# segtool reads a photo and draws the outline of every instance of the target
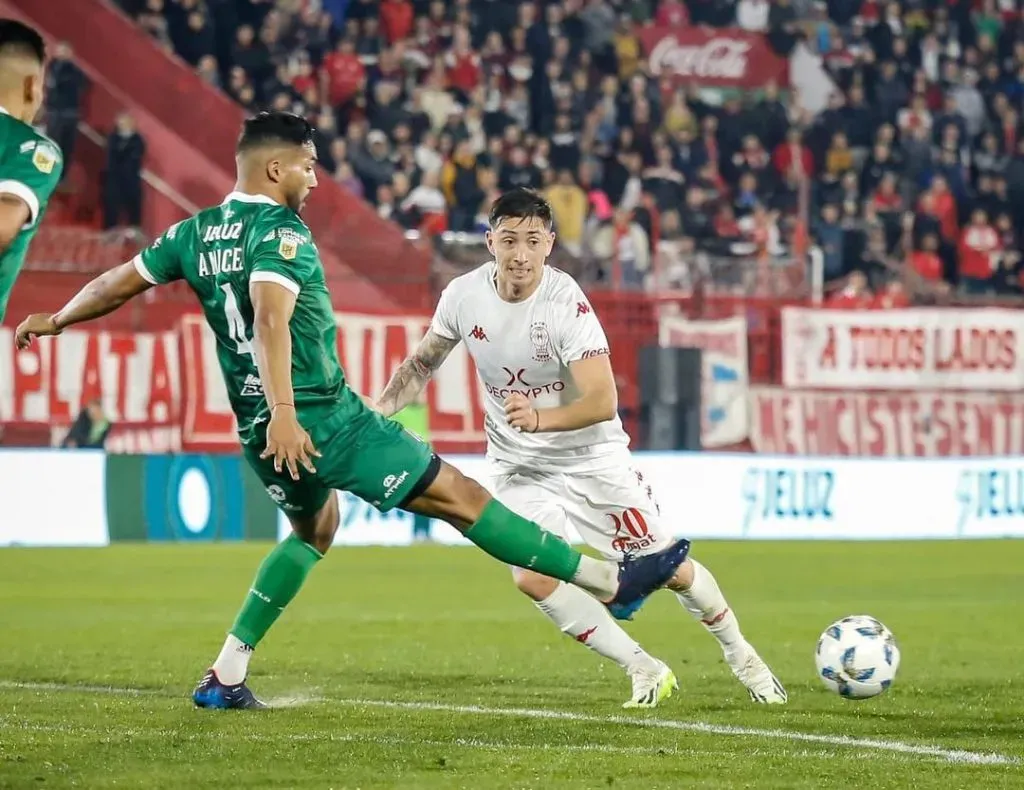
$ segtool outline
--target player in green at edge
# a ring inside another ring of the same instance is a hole
[[[45,45],[39,33],[18,21],[0,18],[0,322],[4,318],[10,294],[26,257],[28,248],[37,231],[51,195],[59,181],[63,168],[63,160],[59,147],[50,139],[36,131],[32,126],[43,100]]]
[[[16,343],[24,349],[35,336],[56,335],[69,326],[107,314],[154,285],[184,279],[195,293],[217,340],[217,353],[239,429],[244,455],[290,522],[294,532],[266,556],[218,657],[192,695],[198,707],[264,708],[244,683],[251,654],[331,545],[339,523],[338,502],[331,489],[348,490],[384,511],[398,507],[448,521],[480,548],[502,562],[573,583],[603,601],[617,616],[628,616],[646,596],[666,582],[685,559],[689,543],[681,541],[660,554],[613,563],[583,556],[563,541],[505,508],[478,484],[438,458],[427,445],[371,408],[348,387],[337,355],[335,318],[317,248],[299,213],[316,182],[312,128],[303,118],[287,113],[263,113],[245,122],[237,148],[237,184],[223,202],[171,227],[143,253],[93,280],[56,314],[32,314],[17,328]]]

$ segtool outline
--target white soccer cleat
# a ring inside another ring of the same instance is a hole
[[[768,666],[748,643],[744,648],[726,656],[726,660],[734,674],[747,689],[752,701],[762,704],[786,704],[788,697],[787,692]]]
[[[671,669],[662,662],[658,661],[653,669],[649,668],[638,669],[631,673],[632,688],[633,692],[631,699],[624,703],[622,707],[627,709],[642,708],[653,708],[669,697],[679,686],[676,677]]]

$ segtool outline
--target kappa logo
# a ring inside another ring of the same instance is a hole
[[[504,386],[511,386],[517,382],[527,387],[533,386],[524,380],[523,376],[526,371],[524,367],[514,372],[511,368],[503,367],[502,368],[509,377]]]
[[[591,313],[591,307],[585,301],[581,301],[577,303],[577,307],[576,316],[577,318],[587,314]]]
[[[470,337],[480,341],[490,342],[485,332],[482,327],[478,325],[474,325],[473,330],[469,333]]]

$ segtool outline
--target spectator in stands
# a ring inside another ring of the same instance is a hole
[[[922,239],[918,248],[910,246],[909,267],[914,272],[924,281],[929,284],[935,286],[944,283],[944,265],[939,253],[940,244],[938,235],[934,233],[928,233]]]
[[[106,417],[100,399],[95,399],[88,403],[81,411],[65,437],[61,446],[65,448],[94,449],[103,449],[112,426],[110,422]]]
[[[824,274],[827,281],[838,279],[846,274],[844,258],[845,246],[845,231],[840,222],[840,211],[838,206],[832,202],[822,207],[820,219],[817,223],[815,229],[815,240],[821,248],[824,258]]]
[[[604,281],[629,289],[639,289],[643,287],[645,278],[650,268],[650,257],[649,236],[628,210],[619,209],[615,214],[612,223],[604,225],[594,236],[592,244],[595,255],[601,262]]]
[[[86,83],[84,74],[74,61],[72,47],[66,42],[59,42],[54,49],[53,57],[48,66],[46,78],[46,92],[45,113],[47,133],[60,147],[64,155],[64,166],[61,178],[65,179],[70,171],[77,135],[77,128],[80,115],[82,96]]]
[[[215,88],[221,88],[222,85],[220,73],[216,58],[212,55],[203,55],[197,64],[196,73],[201,79],[209,85]]]
[[[587,197],[586,226],[604,232],[617,209],[633,218],[619,229],[637,224],[654,254],[669,225],[695,248],[694,254],[734,255],[739,248],[780,251],[792,240],[789,228],[809,228],[819,243],[827,238],[829,271],[840,280],[867,260],[870,283],[882,295],[892,266],[913,272],[912,259],[934,233],[941,276],[954,283],[963,270],[960,224],[977,208],[984,208],[1004,250],[1018,240],[1024,217],[1024,49],[1018,44],[1024,24],[1015,13],[994,13],[992,3],[835,0],[819,4],[803,0],[668,0],[639,3],[620,0],[553,0],[544,4],[422,0],[325,0],[325,15],[298,3],[249,0],[238,5],[237,20],[220,13],[226,2],[139,0],[147,5],[138,19],[156,36],[187,32],[190,13],[207,14],[224,42],[226,90],[247,109],[282,103],[323,118],[319,104],[336,117],[335,130],[323,123],[322,157],[351,188],[353,168],[370,201],[381,195],[395,218],[404,204],[436,206],[437,173],[449,215],[430,227],[473,228],[493,189],[520,186],[557,190],[566,185],[565,169]],[[738,25],[752,31],[766,29],[769,43],[785,55],[800,41],[820,57],[836,89],[825,111],[815,116],[792,101],[787,107],[771,84],[761,98],[708,96],[703,85],[680,86],[647,73],[638,32],[645,26]],[[1013,290],[1014,266],[999,259],[989,276],[993,288]],[[720,227],[742,224],[746,247],[728,242],[713,230],[712,217]],[[905,207],[919,211],[907,240],[899,220]],[[331,159],[333,137],[349,140],[343,157]],[[393,194],[405,185],[398,172],[410,181],[405,199]],[[835,223],[814,221],[830,213],[835,202]]]
[[[125,111],[116,117],[115,129],[108,138],[103,190],[104,228],[109,229],[120,226],[123,222],[133,229],[141,227],[142,205],[142,164],[145,153],[145,142],[136,129],[133,117]]]
[[[480,186],[480,164],[469,140],[462,140],[457,143],[452,159],[444,165],[441,176],[441,187],[448,202],[450,213],[450,228],[455,231],[471,231],[480,204],[484,197],[483,191]]]
[[[172,40],[174,44],[176,53],[191,66],[195,67],[204,56],[212,56],[215,51],[215,36],[213,27],[201,9],[197,8],[188,13],[185,26],[175,35],[172,27]]]
[[[970,223],[963,229],[960,237],[959,252],[959,275],[961,284],[968,293],[985,293],[991,290],[993,285],[992,277],[997,265],[1001,244],[999,235],[989,221],[989,217],[983,209],[978,209],[972,212]]]
[[[555,224],[555,229],[559,243],[574,256],[581,256],[585,221],[588,209],[588,200],[586,194],[576,183],[570,170],[562,170],[559,174],[557,183],[545,189],[545,196],[552,207]]]
[[[137,17],[137,21],[141,28],[156,40],[160,46],[166,50],[173,48],[170,37],[168,21],[165,15],[165,0],[146,0],[145,8]]]
[[[873,304],[873,296],[868,287],[868,280],[865,274],[859,271],[852,271],[841,288],[833,292],[825,302],[828,307],[838,309],[863,309],[870,308]]]
[[[423,172],[419,185],[412,189],[401,205],[405,211],[414,212],[419,216],[421,228],[425,226],[435,230],[443,230],[447,228],[447,200],[439,187],[440,175],[437,170]]]
[[[352,144],[349,151],[349,161],[357,177],[362,181],[364,194],[375,195],[380,186],[390,184],[395,170],[391,157],[390,143],[386,134],[374,128],[366,135],[365,144]],[[350,127],[350,135],[355,130]]]
[[[1022,257],[1020,252],[1016,250],[1008,250],[999,257],[999,262],[992,279],[992,283],[995,294],[1002,296],[1008,296],[1019,297],[1024,295],[1024,282],[1022,282]]]

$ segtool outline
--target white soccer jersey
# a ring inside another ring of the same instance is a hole
[[[566,405],[579,397],[568,367],[571,362],[608,352],[608,340],[584,293],[570,275],[546,265],[538,290],[524,302],[508,303],[496,291],[496,265],[493,261],[453,280],[441,295],[430,329],[438,335],[466,343],[485,391],[485,430],[488,441],[488,456],[500,474],[524,470],[558,472],[591,472],[629,465],[628,438],[617,415],[611,420],[574,431],[529,433],[517,431],[507,424],[503,401],[514,392],[527,396],[536,410]]]

